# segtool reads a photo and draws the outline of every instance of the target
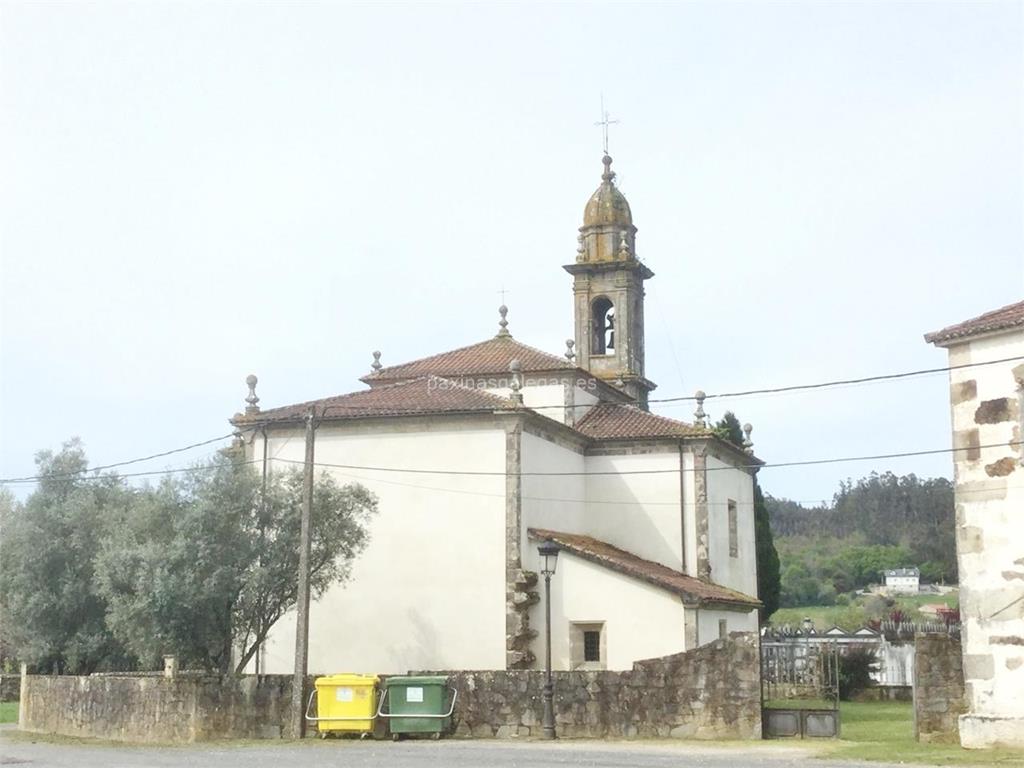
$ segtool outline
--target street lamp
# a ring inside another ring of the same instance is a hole
[[[553,707],[553,686],[551,656],[551,613],[550,584],[551,578],[556,569],[559,546],[550,541],[546,541],[538,547],[538,552],[542,559],[543,563],[541,571],[545,579],[545,607],[546,657],[546,676],[542,694],[543,706],[542,729],[542,739],[556,739],[555,721]]]

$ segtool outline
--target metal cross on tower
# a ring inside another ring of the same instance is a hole
[[[609,151],[609,134],[608,129],[610,125],[619,123],[619,120],[611,120],[609,113],[605,110],[602,95],[601,100],[601,106],[602,120],[593,124],[596,126],[601,126],[603,129],[603,142],[604,154],[607,155]]]

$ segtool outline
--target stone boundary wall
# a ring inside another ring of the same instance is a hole
[[[728,640],[719,640],[689,652],[637,662],[631,671],[583,671],[554,673],[554,705],[559,738],[635,738],[761,739],[760,658],[756,635],[734,632]],[[543,672],[523,671],[425,672],[415,674],[447,674],[458,693],[452,725],[455,737],[535,737],[541,735]]]
[[[188,742],[218,739],[277,738],[290,736],[289,713],[292,675],[242,676],[187,676],[170,678],[161,676],[54,676],[28,675],[25,679],[19,717],[19,728],[25,731],[133,742]]]
[[[290,675],[207,676],[97,675],[84,677],[25,675],[18,727],[26,731],[134,742],[188,742],[224,739],[289,738]],[[630,671],[583,671],[554,673],[556,726],[560,737],[632,738],[761,739],[759,644],[756,635],[736,632],[727,638],[685,653],[637,662]],[[541,734],[543,672],[536,670],[417,673],[447,675],[459,693],[450,729],[455,737],[480,738],[536,737]],[[312,689],[313,678],[307,679],[307,691]]]
[[[919,634],[915,637],[914,721],[915,738],[921,742],[936,742],[959,743],[959,716],[966,711],[965,691],[960,640],[945,633]]]

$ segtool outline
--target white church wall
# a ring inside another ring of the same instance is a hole
[[[679,452],[675,450],[669,452],[586,456],[587,486],[587,523],[590,535],[639,556],[678,570],[682,565],[682,514],[680,500]],[[651,474],[634,474],[652,471],[656,472]]]
[[[556,573],[552,578],[552,665],[555,670],[571,669],[570,635],[574,624],[600,625],[607,657],[603,668],[614,670],[631,669],[634,661],[677,653],[684,650],[683,605],[678,597],[646,583],[599,566],[563,550],[558,557]],[[535,668],[544,668],[544,621],[543,580],[538,585],[543,599],[531,608],[530,623],[539,633],[532,647],[536,657]]]
[[[1021,558],[1021,511],[1024,507],[1024,469],[1021,465],[1022,446],[1009,444],[1021,440],[1023,399],[1013,372],[1019,361],[961,368],[950,372],[954,445],[958,447],[979,446],[975,453],[962,450],[954,454],[957,514],[957,541],[963,635],[964,673],[970,713],[960,717],[961,744],[966,747],[986,747],[998,742],[1024,747],[1024,651],[1019,641],[1024,635],[1024,562]],[[948,361],[954,366],[1024,356],[1024,333],[1018,330],[951,346]],[[986,402],[991,415],[979,417],[979,411]]]
[[[601,402],[595,391],[595,390],[574,385],[573,389],[574,419],[577,422],[584,418],[594,405]]]
[[[340,672],[401,673],[414,668],[502,669],[505,665],[505,577],[504,568],[505,480],[504,476],[418,475],[351,469],[329,470],[340,483],[359,481],[379,497],[379,512],[370,522],[370,543],[353,565],[352,578],[345,586],[335,586],[311,606],[309,670],[313,674]],[[367,466],[432,469],[449,468],[501,472],[505,471],[505,437],[504,430],[432,425],[409,433],[387,427],[341,428],[324,423],[316,435],[316,462]],[[274,629],[268,642],[263,671],[270,673],[292,672],[295,616],[290,612]],[[302,461],[305,452],[301,432],[271,439],[272,470],[301,466],[280,460]],[[259,459],[262,439],[257,437],[254,448]]]
[[[527,540],[526,531],[530,528],[543,528],[562,532],[583,534],[588,533],[586,522],[587,515],[585,479],[582,474],[586,470],[583,454],[524,431],[522,441],[521,519],[522,523],[521,541],[523,565],[528,570],[537,570],[536,547]],[[553,473],[557,472],[580,473],[573,475],[539,475],[530,473]]]
[[[758,632],[758,618],[756,610],[746,612],[701,608],[697,610],[698,636],[698,646],[706,645],[720,638],[724,631],[726,636],[732,632]],[[725,622],[724,630],[721,623]]]
[[[753,512],[753,478],[743,470],[736,469],[713,456],[707,456],[709,539],[709,555],[712,582],[757,597],[755,535]],[[736,557],[730,554],[729,500],[736,504],[738,550]]]
[[[531,384],[529,375],[524,376],[525,383],[520,391],[523,397],[523,404],[529,408],[536,409],[538,413],[561,423],[565,423],[565,386],[560,382],[552,384]],[[511,394],[511,388],[505,387],[488,388],[487,391],[500,397],[508,398]]]

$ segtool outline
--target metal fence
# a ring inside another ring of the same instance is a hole
[[[762,642],[761,655],[762,720],[765,738],[792,737],[806,738],[823,737],[839,737],[839,648],[836,642],[807,642]]]

